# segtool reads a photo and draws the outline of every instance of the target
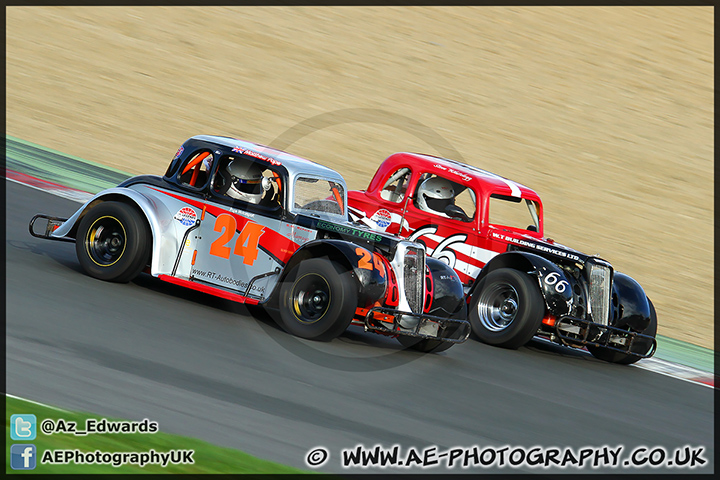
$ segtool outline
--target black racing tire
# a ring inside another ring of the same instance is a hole
[[[76,251],[80,265],[88,275],[103,280],[123,283],[128,282],[137,276],[148,263],[151,255],[152,237],[149,226],[142,213],[132,206],[121,202],[107,201],[97,205],[84,215],[79,225],[76,237]]]
[[[587,349],[597,359],[612,363],[624,365],[629,365],[641,360],[641,357],[611,350],[602,347],[594,346],[588,346]],[[657,315],[653,304],[648,297],[650,309],[650,321],[645,330],[640,333],[654,337],[655,337],[657,332]],[[652,347],[650,346],[645,353],[646,355]]]
[[[455,342],[451,342],[429,339],[401,335],[396,338],[405,348],[427,353],[438,353],[446,350],[455,345]]]
[[[351,323],[357,307],[357,287],[352,277],[352,271],[345,270],[339,265],[326,258],[313,258],[301,262],[291,269],[281,286],[279,296],[280,326],[286,331],[298,337],[321,341],[329,341],[343,333]]]
[[[516,349],[526,344],[536,333],[541,324],[546,306],[537,282],[525,273],[510,268],[501,268],[490,273],[480,281],[472,297],[469,315],[470,324],[475,335],[484,343],[511,349]]]

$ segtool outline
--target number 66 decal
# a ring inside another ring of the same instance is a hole
[[[557,293],[562,293],[569,287],[569,283],[565,280],[560,280],[560,274],[556,272],[552,272],[544,278],[545,283],[549,286],[555,285],[555,289]]]

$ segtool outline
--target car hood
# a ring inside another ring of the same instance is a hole
[[[591,258],[598,258],[600,257],[588,255],[579,251],[558,243],[548,237],[539,238],[516,232],[501,230],[491,232],[492,237],[508,244],[508,249],[518,249],[527,251],[531,251],[540,255],[582,263],[584,263]]]

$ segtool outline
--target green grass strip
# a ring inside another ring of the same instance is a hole
[[[107,188],[113,187],[132,176],[132,174],[118,170],[50,149],[10,136],[6,134],[6,168],[45,180],[91,193],[96,193]]]
[[[667,361],[691,367],[705,372],[714,373],[714,350],[706,348],[661,335],[657,335],[658,351],[655,357]]]
[[[149,473],[200,474],[284,474],[313,473],[257,458],[243,452],[229,448],[219,447],[197,439],[159,432],[153,434],[127,433],[77,435],[57,433],[47,436],[40,431],[40,423],[46,419],[71,421],[76,422],[78,430],[85,430],[85,423],[88,418],[98,419],[105,418],[109,421],[118,421],[119,419],[79,412],[61,410],[6,396],[6,473],[89,474],[122,473],[126,474]],[[128,464],[118,467],[110,465],[42,464],[41,460],[47,450],[76,450],[86,452],[146,452],[153,448],[156,452],[167,452],[171,450],[193,450],[194,464],[168,464],[165,468],[158,464],[150,464],[143,466]],[[10,419],[12,414],[32,414],[36,416],[38,433],[34,440],[24,441],[11,440]],[[32,470],[15,470],[11,469],[10,446],[17,443],[36,445],[36,468]]]

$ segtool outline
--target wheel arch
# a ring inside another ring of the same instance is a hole
[[[164,231],[162,224],[169,225],[172,218],[169,211],[159,202],[154,202],[149,198],[134,190],[123,188],[113,188],[101,192],[89,201],[70,218],[67,222],[56,231],[56,235],[71,238],[76,238],[78,228],[83,217],[98,204],[111,201],[124,203],[134,208],[140,212],[150,230],[152,238],[151,259],[150,258],[151,272],[154,274],[160,271],[161,267],[160,261],[162,258],[161,251],[168,248],[172,251],[177,251],[178,241],[171,235],[161,235]]]
[[[495,256],[484,266],[467,295],[468,302],[476,292],[477,286],[483,278],[493,271],[503,268],[507,268],[519,271],[534,277],[548,311],[557,316],[569,314],[573,300],[572,287],[575,282],[567,276],[565,272],[550,260],[530,252],[513,251],[500,254]],[[567,282],[567,286],[561,292],[555,287],[560,280]],[[552,274],[557,274],[556,281],[550,283],[542,280]]]
[[[367,248],[361,245],[343,240],[331,239],[322,239],[307,243],[297,250],[285,267],[279,283],[283,281],[292,268],[304,260],[312,258],[326,257],[351,272],[357,287],[358,297],[358,306],[365,308],[382,298],[385,293],[387,282],[375,269],[371,270],[358,267],[361,256],[356,253],[356,248],[362,248],[372,254],[374,253],[372,248]]]

